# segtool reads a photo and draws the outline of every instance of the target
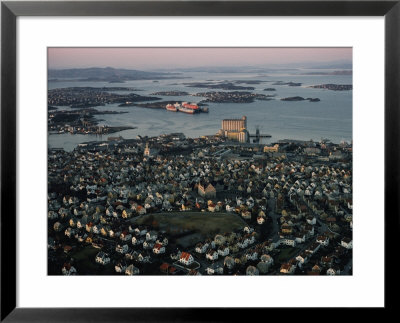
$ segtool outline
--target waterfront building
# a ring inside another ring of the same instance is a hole
[[[236,132],[240,132],[242,128],[247,129],[247,118],[248,117],[244,116],[240,119],[226,119],[222,120],[222,128],[223,132],[227,131],[229,132],[233,131]]]
[[[274,146],[264,146],[264,150],[262,151],[267,152],[278,152],[279,148],[279,144],[275,144]]]
[[[247,118],[248,117],[244,116],[240,119],[226,119],[222,120],[221,130],[220,133],[226,138],[233,141],[238,141],[244,143],[250,142],[249,141],[249,134],[247,130]]]

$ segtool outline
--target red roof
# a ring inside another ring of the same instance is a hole
[[[182,252],[180,258],[180,259],[184,259],[184,260],[188,261],[191,256],[190,254],[186,252]]]
[[[159,243],[156,243],[154,246],[155,249],[159,249],[163,246]]]
[[[166,271],[169,267],[170,265],[167,263],[163,263],[160,267],[161,270]]]

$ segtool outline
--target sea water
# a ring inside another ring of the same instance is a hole
[[[108,110],[129,112],[124,114],[104,115],[96,115],[100,125],[117,126],[129,126],[137,128],[106,135],[48,134],[48,148],[63,148],[68,151],[73,150],[79,143],[91,141],[104,141],[110,136],[121,136],[126,139],[133,139],[139,136],[155,136],[175,132],[182,132],[188,137],[198,137],[204,135],[214,135],[221,127],[221,120],[226,119],[247,117],[248,131],[253,134],[259,129],[261,134],[269,134],[272,138],[263,138],[262,143],[268,144],[283,139],[312,140],[318,141],[324,138],[336,143],[352,140],[352,91],[335,91],[323,89],[309,88],[309,86],[329,83],[336,84],[352,84],[352,75],[301,75],[298,70],[292,73],[270,73],[266,75],[262,75],[247,73],[215,73],[199,72],[183,73],[184,78],[153,81],[149,80],[128,81],[123,83],[59,81],[49,81],[48,89],[71,87],[127,87],[139,90],[131,92],[146,96],[154,92],[165,91],[184,91],[190,94],[213,91],[225,91],[218,89],[188,87],[182,83],[214,81],[257,80],[266,81],[259,84],[236,84],[234,85],[256,88],[251,92],[268,95],[276,94],[275,100],[267,101],[256,100],[252,103],[208,103],[209,113],[196,114],[192,115],[160,109],[149,109],[138,107],[118,107],[117,103],[94,108],[98,110]],[[165,101],[181,101],[198,102],[206,98],[195,96],[165,96],[153,95]],[[306,98],[320,98],[320,102],[298,101],[281,101],[280,98],[299,96]],[[277,81],[302,83],[302,86],[272,85]],[[264,91],[265,88],[275,88],[277,91]],[[128,92],[114,92],[123,94]]]

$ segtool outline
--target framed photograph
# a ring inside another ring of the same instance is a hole
[[[2,38],[1,125],[1,319],[5,321],[152,321],[225,319],[244,309],[331,307],[338,308],[390,308],[387,258],[394,251],[389,239],[397,225],[398,202],[399,16],[399,1],[201,1],[43,2],[3,1],[1,8]]]

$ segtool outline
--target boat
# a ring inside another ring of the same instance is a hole
[[[192,103],[184,102],[183,101],[182,106],[189,109],[198,110],[199,108],[197,104],[196,103]]]
[[[177,112],[178,111],[177,107],[173,106],[175,105],[169,104],[166,106],[166,110],[174,112]]]
[[[193,109],[183,107],[179,107],[178,110],[178,111],[189,114],[194,114],[195,112],[195,110]]]

